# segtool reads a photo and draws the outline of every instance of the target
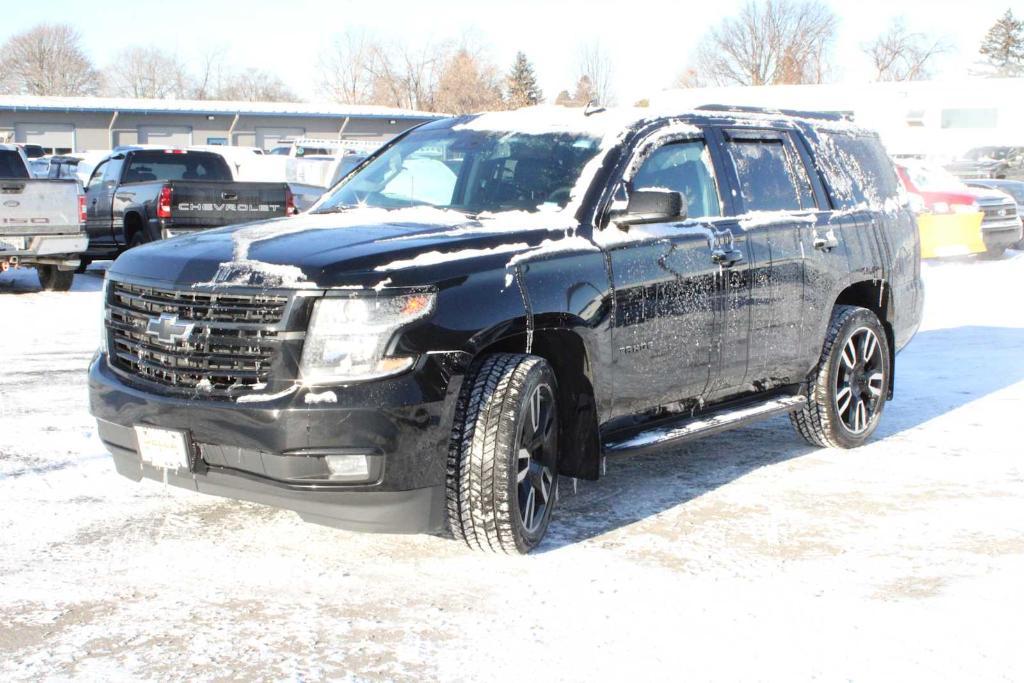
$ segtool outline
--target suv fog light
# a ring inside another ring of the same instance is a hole
[[[330,455],[325,457],[326,463],[331,476],[351,478],[358,477],[366,479],[369,475],[369,465],[365,455]]]

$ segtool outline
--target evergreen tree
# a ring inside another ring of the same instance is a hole
[[[1015,76],[1024,74],[1024,21],[1018,20],[1013,14],[1012,10],[1008,9],[1004,15],[990,28],[982,42],[979,50],[980,54],[984,56],[986,64],[994,69],[997,76]]]
[[[543,98],[542,92],[538,85],[533,67],[524,53],[520,51],[517,55],[511,71],[506,78],[506,87],[507,91],[506,102],[509,109],[516,109],[539,104]]]

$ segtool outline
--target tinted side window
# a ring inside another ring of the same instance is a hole
[[[123,155],[118,157],[111,157],[104,168],[103,175],[104,182],[112,182],[116,183],[120,182],[121,173],[124,163],[124,159]]]
[[[687,203],[687,216],[692,218],[703,217],[716,217],[722,215],[715,181],[705,153],[705,144],[701,139],[667,144],[654,151],[643,163],[632,178],[633,190],[652,189],[666,189],[682,193]]]
[[[3,149],[0,153],[0,178],[10,178],[25,179],[29,178],[28,172],[18,152]]]
[[[833,204],[840,209],[862,206],[879,208],[886,200],[897,198],[899,182],[892,164],[880,142],[874,137],[860,137],[842,133],[819,132],[813,143],[817,163],[828,185]]]
[[[810,184],[801,162],[789,153],[783,139],[732,139],[727,142],[726,148],[735,168],[745,211],[797,211],[814,207]]]

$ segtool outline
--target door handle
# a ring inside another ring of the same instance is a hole
[[[712,262],[723,267],[731,267],[743,262],[745,257],[742,251],[734,248],[726,250],[715,248],[711,254]]]
[[[823,251],[827,252],[839,246],[838,240],[831,231],[824,236],[815,236],[813,243],[814,248]]]

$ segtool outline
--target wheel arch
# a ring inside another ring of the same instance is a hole
[[[889,360],[887,398],[892,399],[894,392],[895,364],[896,352],[893,322],[893,309],[889,285],[885,280],[861,280],[848,285],[845,289],[840,292],[835,301],[835,305],[845,305],[861,307],[872,311],[878,318],[882,325],[885,332],[889,349]]]
[[[144,229],[145,223],[141,213],[135,210],[131,210],[124,213],[123,224],[123,228],[125,244],[130,244],[134,235]]]
[[[599,478],[601,457],[592,361],[583,338],[575,331],[566,327],[557,327],[518,332],[495,339],[475,352],[474,361],[488,354],[504,352],[515,353],[528,353],[545,359],[551,366],[558,383],[557,393],[560,424],[559,473],[566,476],[595,480]]]

